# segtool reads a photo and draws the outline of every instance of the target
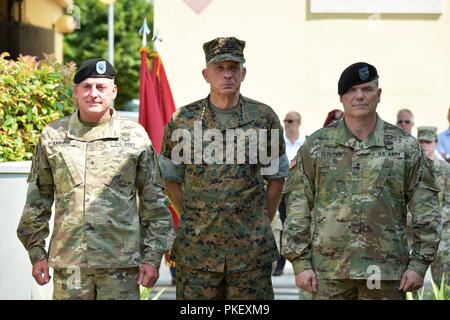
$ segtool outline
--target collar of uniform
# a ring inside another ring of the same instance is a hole
[[[338,134],[336,142],[338,143],[354,149],[366,149],[375,146],[384,146],[384,123],[381,119],[377,113],[376,126],[374,130],[366,139],[362,141],[358,141],[352,133],[348,129],[345,123],[345,118],[343,118],[339,121],[337,129],[338,129]]]
[[[90,141],[109,138],[119,138],[120,134],[119,116],[116,111],[112,109],[113,112],[109,121],[106,125],[97,127],[89,127],[84,125],[79,119],[78,111],[72,114],[69,121],[68,132],[68,138],[84,141]]]
[[[214,112],[210,106],[209,103],[210,94],[201,102],[202,118],[203,126],[210,128],[220,128],[220,130],[235,128],[240,127],[244,125],[253,121],[253,120],[249,118],[249,113],[245,111],[247,100],[241,94],[239,97],[239,107],[235,108],[230,118],[226,124],[222,126],[222,124],[218,121]]]

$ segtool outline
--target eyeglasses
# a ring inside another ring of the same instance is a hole
[[[410,124],[413,122],[410,120],[399,120],[398,119],[397,124]]]
[[[292,123],[298,120],[286,119],[285,118],[284,123]]]

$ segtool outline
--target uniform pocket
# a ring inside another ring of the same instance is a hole
[[[83,179],[81,174],[75,164],[72,158],[66,150],[62,150],[48,157],[50,163],[52,163],[52,169],[56,188],[57,192],[62,193],[67,193],[73,190],[73,188],[83,183]]]
[[[370,191],[373,196],[378,197],[381,193],[390,174],[394,161],[391,159],[385,159],[382,165],[377,178],[372,186]]]
[[[127,197],[131,195],[134,189],[135,185],[133,177],[129,176],[125,171],[111,169],[107,174],[106,172],[102,177],[102,182],[107,186],[117,192]]]
[[[320,189],[324,191],[331,199],[335,196],[345,197],[349,195],[349,190],[347,181],[344,174],[340,170],[332,159],[329,159],[318,162],[318,181]]]

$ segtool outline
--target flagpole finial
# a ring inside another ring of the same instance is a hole
[[[159,42],[162,42],[163,41],[161,37],[160,36],[159,30],[157,28],[156,31],[152,39],[154,48],[154,51],[158,52],[158,48]]]
[[[150,33],[150,29],[148,26],[147,22],[147,18],[144,18],[144,22],[139,31],[139,34],[142,34],[142,47],[145,48],[147,43],[147,35],[151,34]]]

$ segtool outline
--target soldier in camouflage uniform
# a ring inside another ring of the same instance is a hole
[[[165,249],[170,217],[162,187],[154,182],[158,168],[156,157],[146,132],[139,124],[119,116],[111,105],[118,91],[114,83],[114,67],[104,59],[91,59],[81,65],[74,78],[74,95],[79,110],[70,116],[54,121],[44,128],[36,148],[28,181],[29,185],[25,207],[17,231],[18,236],[28,252],[33,268],[32,274],[38,284],[43,285],[50,281],[49,266],[54,268],[54,299],[139,299],[139,284],[148,287],[153,286],[159,276],[159,266]],[[54,226],[48,254],[45,249],[45,240],[49,233],[49,223],[53,202],[55,206]]]
[[[178,109],[165,129],[160,163],[161,171],[169,197],[182,216],[173,248],[176,263],[177,285],[177,299],[273,299],[274,295],[271,280],[271,265],[279,256],[270,223],[274,216],[282,193],[282,189],[288,168],[281,124],[277,116],[269,106],[240,95],[240,86],[245,74],[243,50],[246,43],[233,37],[215,39],[204,44],[206,67],[203,71],[204,78],[210,85],[210,93],[208,97]],[[267,164],[260,161],[258,150],[252,150],[247,142],[242,149],[235,145],[238,129],[246,133],[255,132],[266,134],[269,130],[267,145],[258,143],[259,151],[271,148],[272,163],[277,163],[275,171],[261,173]],[[219,148],[231,143],[232,147],[223,153],[216,151],[212,159],[206,155],[211,145],[211,139],[205,138],[209,134],[214,134],[215,147]],[[184,142],[183,161],[179,161],[178,152]],[[183,141],[179,142],[179,132],[184,132]],[[254,162],[250,160],[257,156],[258,161]],[[200,131],[200,137],[196,136],[196,130]],[[237,161],[242,155],[245,161]]]
[[[438,197],[439,187],[431,164],[426,158],[418,142],[403,130],[382,120],[375,111],[381,96],[376,68],[366,63],[355,63],[343,71],[338,84],[338,92],[344,107],[344,118],[317,131],[309,137],[297,154],[297,165],[290,170],[285,189],[287,208],[284,255],[292,262],[298,286],[313,294],[313,299],[403,299],[406,291],[415,291],[423,285],[423,278],[429,265],[434,259],[439,241],[440,214]],[[406,232],[406,221],[407,205],[412,214],[414,241],[412,253],[408,250]]]
[[[433,279],[436,283],[440,284],[444,273],[449,274],[450,270],[450,165],[445,161],[435,159],[435,151],[437,144],[438,135],[437,134],[437,127],[430,127],[425,126],[421,127],[418,127],[418,133],[417,138],[423,148],[426,155],[433,163],[440,186],[439,201],[440,199],[441,208],[442,228],[441,239],[435,261],[430,266]]]

